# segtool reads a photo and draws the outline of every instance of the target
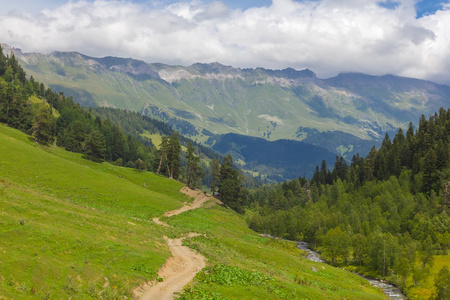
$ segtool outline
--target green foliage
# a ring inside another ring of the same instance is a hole
[[[200,272],[197,276],[197,278],[200,282],[208,284],[211,283],[215,283],[221,285],[235,285],[248,286],[253,285],[267,287],[268,285],[273,279],[262,273],[258,272],[251,272],[237,267],[229,266],[222,264],[218,264],[216,265],[205,269]]]
[[[192,144],[191,141],[188,145],[186,153],[186,171],[187,185],[192,188],[195,188],[199,186],[199,182],[201,182],[201,179],[205,174],[202,169],[200,165],[200,157],[196,156],[195,155],[194,153],[195,149]]]
[[[220,198],[223,203],[239,213],[243,213],[244,211],[243,207],[246,200],[246,192],[242,185],[243,181],[239,176],[239,172],[233,168],[233,160],[230,154],[225,157],[225,158],[223,163],[220,168],[220,173],[219,178],[220,182],[218,191],[220,195]]]
[[[219,293],[206,291],[203,289],[199,288],[195,286],[191,286],[189,287],[184,289],[180,296],[176,299],[185,300],[228,300],[224,296]]]
[[[436,292],[435,299],[441,299],[443,300],[450,299],[450,274],[449,270],[447,266],[444,266],[435,277],[435,282]]]
[[[199,290],[198,296],[213,293],[217,297],[225,297],[231,299],[322,299],[326,298],[333,299],[351,298],[370,299],[384,299],[383,295],[371,287],[367,282],[351,273],[322,264],[313,263],[304,258],[294,242],[263,237],[246,228],[244,217],[222,207],[216,206],[189,211],[165,220],[172,226],[192,232],[204,233],[204,235],[184,240],[183,244],[187,245],[203,254],[208,260],[210,265],[197,275],[187,292],[191,293]],[[307,284],[299,284],[296,279],[301,278],[308,280]],[[194,296],[186,299],[196,299]]]
[[[374,147],[365,159],[355,155],[350,166],[341,158],[336,157],[335,169],[330,172],[325,161],[319,166],[310,182],[302,182],[301,178],[280,184],[271,185],[252,191],[249,197],[248,206],[252,211],[247,220],[249,227],[259,232],[290,239],[302,238],[322,252],[324,258],[335,265],[346,266],[351,265],[352,269],[375,276],[387,278],[408,291],[421,287],[429,286],[428,278],[432,276],[436,254],[446,254],[450,227],[450,218],[448,214],[448,192],[446,188],[450,179],[450,171],[448,146],[450,142],[450,111],[442,109],[427,121],[423,116],[417,133],[411,125],[405,136],[400,128],[393,141],[386,135],[379,150]]]
[[[104,157],[105,157],[106,145],[104,137],[99,131],[94,131],[89,135],[87,136],[84,147],[86,155],[88,155],[90,159],[99,162],[103,161]]]
[[[35,142],[46,143],[52,143],[54,140],[54,134],[55,122],[54,118],[52,114],[52,109],[44,104],[40,104],[38,109],[34,117],[33,125],[31,129]]]

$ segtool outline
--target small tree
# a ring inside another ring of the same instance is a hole
[[[54,139],[55,120],[52,114],[52,109],[44,103],[41,103],[35,115],[32,128],[32,134],[35,142],[46,143],[53,143]]]
[[[139,168],[139,172],[140,170],[141,172],[144,167],[144,161],[139,158],[135,161],[135,166],[138,170]]]

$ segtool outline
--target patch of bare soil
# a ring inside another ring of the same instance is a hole
[[[143,300],[152,300],[156,299],[161,300],[170,299],[174,299],[174,293],[182,290],[184,286],[190,282],[195,276],[195,275],[205,267],[206,260],[202,255],[196,253],[186,246],[182,246],[182,238],[174,239],[167,239],[169,248],[173,256],[168,259],[163,267],[159,270],[158,275],[164,281],[159,282],[145,290],[140,299]]]
[[[199,208],[203,206],[206,202],[210,201],[214,201],[219,204],[220,201],[215,198],[211,196],[206,195],[206,193],[196,189],[190,189],[190,188],[186,186],[184,187],[179,191],[189,196],[190,198],[194,198],[194,201],[190,204],[184,206],[179,209],[171,211],[165,213],[164,216],[169,217],[179,214],[186,211]]]

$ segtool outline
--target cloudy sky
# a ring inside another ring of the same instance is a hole
[[[150,62],[187,65],[197,62],[218,62],[236,67],[261,67],[277,69],[289,67],[300,69],[309,68],[322,78],[334,76],[341,72],[362,72],[376,75],[391,74],[427,79],[450,85],[450,0],[239,0],[212,1],[208,0],[130,0],[126,1],[100,0],[67,1],[63,0],[14,0],[0,5],[0,42],[19,48],[26,52],[76,51],[95,57],[113,56],[130,57]]]

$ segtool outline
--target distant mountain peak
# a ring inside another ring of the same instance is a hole
[[[14,50],[28,74],[45,83],[86,104],[130,109],[148,114],[166,121],[180,119],[178,130],[195,137],[205,143],[209,132],[220,134],[234,132],[272,140],[283,139],[305,140],[307,131],[298,132],[300,127],[329,131],[339,131],[365,139],[377,139],[399,127],[405,128],[411,120],[418,120],[421,114],[428,115],[450,104],[450,87],[422,80],[391,75],[377,76],[358,73],[341,73],[333,78],[319,79],[311,69],[297,70],[290,67],[279,70],[260,68],[237,68],[216,62],[206,63],[196,63],[190,66],[173,66],[160,63],[148,63],[130,58],[111,57],[94,58],[75,52],[54,52],[50,54],[23,54],[20,50],[5,47],[5,53]]]

